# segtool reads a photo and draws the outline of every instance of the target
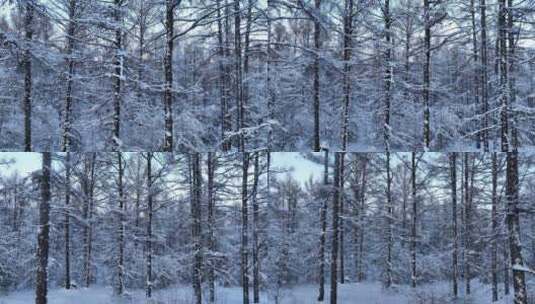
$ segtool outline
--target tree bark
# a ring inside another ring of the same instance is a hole
[[[241,20],[240,1],[234,0],[234,43],[235,51],[234,49],[235,60],[234,64],[235,70],[235,83],[236,105],[237,116],[236,117],[236,131],[238,134],[238,148],[240,152],[245,152],[244,123],[244,119],[245,107],[244,102],[243,79],[242,56],[241,27]]]
[[[361,198],[359,215],[359,226],[361,227],[360,232],[358,255],[358,260],[359,260],[357,272],[358,272],[358,282],[363,281],[365,277],[364,274],[364,265],[363,267],[364,261],[363,262],[364,254],[364,238],[365,234],[363,229],[365,213],[365,198],[367,183],[367,172],[368,160],[367,156],[364,156],[363,161],[362,184],[360,192],[361,194]]]
[[[164,88],[164,125],[165,123],[164,145],[163,150],[169,152],[173,151],[173,113],[172,109],[173,101],[173,58],[174,36],[174,12],[176,5],[177,7],[176,1],[170,0],[166,0],[166,15],[165,20],[166,42],[166,46],[164,58],[164,77],[165,81]]]
[[[345,265],[344,261],[345,253],[344,247],[345,229],[345,223],[344,219],[345,215],[345,208],[344,185],[344,178],[345,156],[345,152],[340,152],[339,177],[339,223],[338,227],[339,231],[340,240],[339,241],[340,248],[339,249],[339,255],[340,259],[339,264],[340,275],[339,278],[340,284],[345,284]]]
[[[431,43],[431,28],[430,11],[430,7],[429,0],[424,0],[424,41],[425,59],[423,75],[423,115],[424,113],[423,122],[423,127],[424,147],[427,151],[430,147],[431,136],[430,125],[430,107],[429,103],[430,95],[430,85]]]
[[[27,0],[25,6],[24,28],[25,34],[25,44],[22,59],[22,66],[24,73],[24,91],[23,100],[24,122],[24,151],[28,152],[32,151],[32,131],[31,127],[32,121],[32,62],[31,45],[33,38],[34,28],[34,10],[35,0]]]
[[[222,11],[221,0],[217,0],[217,12],[218,44],[218,54],[219,58],[218,62],[219,74],[219,82],[221,121],[221,147],[222,151],[227,151],[231,148],[229,140],[226,138],[227,132],[231,131],[231,121],[229,109],[229,91],[227,63],[227,51],[224,42],[223,35],[223,27],[221,9]]]
[[[146,250],[147,254],[146,259],[146,297],[151,299],[152,295],[152,235],[152,230],[153,208],[153,191],[152,162],[152,153],[148,151],[147,156],[147,202],[147,216],[146,239]]]
[[[411,173],[412,205],[412,209],[411,216],[412,214],[411,225],[411,285],[414,289],[417,284],[416,259],[416,243],[417,233],[416,229],[417,219],[417,209],[416,176],[416,153],[412,151],[411,156]]]
[[[241,113],[240,115],[242,123],[242,128],[247,128],[249,124],[247,120],[247,111],[250,100],[249,83],[250,55],[250,43],[251,29],[253,25],[253,15],[252,11],[253,5],[253,0],[247,0],[246,21],[246,29],[244,37],[243,64],[243,72],[242,95],[242,99],[240,111]],[[245,149],[245,142],[246,140],[244,132],[239,132],[243,134],[242,136],[243,146],[243,152]]]
[[[527,296],[525,280],[524,261],[522,254],[522,249],[520,237],[520,218],[518,206],[519,200],[518,156],[518,153],[515,149],[513,152],[507,154],[506,158],[507,164],[506,195],[507,199],[507,221],[510,256],[510,261],[512,266],[514,295],[514,304],[527,304]]]
[[[243,304],[249,304],[249,277],[248,272],[249,268],[248,259],[249,252],[248,251],[249,244],[248,243],[248,188],[247,190],[248,182],[249,154],[248,152],[242,152],[242,181],[241,198],[242,202],[241,211],[242,220],[241,235],[241,276],[243,296]]]
[[[272,71],[272,51],[271,47],[272,39],[272,24],[271,15],[273,7],[273,1],[267,1],[267,11],[266,9],[267,26],[266,59],[266,86],[268,99],[267,102],[268,116],[271,124],[273,124],[275,119],[274,107],[275,103],[275,93],[273,87],[271,75]],[[268,140],[267,145],[268,151],[272,151],[273,147],[273,130],[270,124],[268,131]]]
[[[391,90],[392,86],[392,64],[391,60],[392,54],[392,37],[391,29],[392,21],[390,13],[390,0],[385,0],[384,11],[383,10],[384,16],[385,46],[386,48],[384,56],[385,56],[385,64],[384,85],[385,89],[384,102],[384,120],[383,131],[385,151],[389,154],[390,148],[390,135],[391,131],[390,122],[391,102],[392,96]],[[389,162],[389,156],[387,156],[388,160]]]
[[[481,126],[482,130],[481,135],[483,144],[483,148],[484,152],[489,152],[489,137],[488,133],[489,125],[489,119],[488,82],[488,58],[487,35],[486,1],[487,0],[480,0],[480,12],[481,34],[481,87],[482,109],[482,124]]]
[[[464,262],[465,292],[467,295],[471,294],[471,283],[472,241],[472,224],[471,215],[472,211],[471,198],[471,191],[469,182],[470,178],[470,173],[473,168],[470,169],[469,162],[470,157],[468,153],[464,153],[464,210],[464,220],[465,228],[464,226],[465,238],[464,243],[465,247],[464,254]]]
[[[457,211],[457,153],[454,152],[449,155],[450,169],[450,173],[452,208],[452,231],[453,239],[452,262],[452,278],[453,294],[454,298],[458,298],[458,234]]]
[[[340,192],[340,153],[335,153],[335,166],[333,190],[334,194],[333,195],[332,218],[332,235],[331,258],[331,278],[330,301],[331,304],[337,304],[337,295],[338,273],[337,264],[338,260],[339,240],[339,214]]]
[[[479,60],[477,36],[476,13],[475,7],[474,0],[470,0],[470,12],[472,27],[472,57],[474,64],[476,67],[473,73],[474,82],[473,83],[474,102],[476,110],[481,108],[480,101],[480,74],[479,76],[480,68],[476,66],[479,64]],[[480,149],[482,140],[480,131],[478,131],[474,134],[477,134],[476,139],[476,145],[477,149]],[[479,114],[478,112],[475,113]]]
[[[253,303],[260,303],[260,272],[259,249],[259,205],[257,196],[260,173],[259,157],[258,153],[255,153],[254,158],[254,172],[253,193],[252,197],[253,217],[253,246],[252,250],[253,266]]]
[[[320,222],[321,228],[319,250],[319,287],[318,302],[323,303],[325,296],[325,248],[327,228],[327,199],[328,190],[327,192],[328,180],[328,168],[329,150],[324,148],[324,165],[323,188],[324,186],[322,199],[323,201],[320,210]]]
[[[84,155],[84,174],[82,183],[82,187],[84,200],[83,215],[85,224],[83,233],[84,237],[84,264],[83,268],[84,282],[86,289],[90,286],[92,279],[91,267],[92,243],[92,226],[93,222],[92,218],[93,212],[93,198],[95,181],[94,177],[95,175],[96,153],[92,152]]]
[[[202,233],[201,228],[201,189],[202,183],[201,179],[200,158],[200,153],[194,153],[191,155],[192,161],[192,176],[193,180],[191,184],[192,188],[191,194],[192,194],[191,206],[192,224],[193,260],[192,276],[193,278],[192,282],[195,298],[195,304],[202,304],[202,293],[201,289],[202,271],[202,252],[201,237]]]
[[[64,249],[65,267],[65,278],[64,276],[65,289],[71,289],[70,260],[70,207],[71,181],[71,161],[70,152],[67,152],[66,155],[65,167],[66,171],[65,182],[65,214],[64,231],[65,245]]]
[[[492,234],[491,245],[492,249],[491,256],[491,261],[492,301],[494,302],[498,301],[498,286],[497,263],[497,245],[498,229],[497,206],[498,201],[497,194],[497,181],[498,177],[497,166],[497,153],[493,151],[492,156],[492,203],[491,216]]]
[[[208,152],[207,167],[207,183],[208,217],[208,249],[210,253],[210,256],[214,256],[216,249],[215,227],[216,223],[215,216],[215,195],[214,186],[215,164],[216,161],[213,152]],[[208,261],[208,272],[207,277],[209,293],[209,303],[215,303],[215,261],[212,257],[212,259]]]
[[[113,15],[116,29],[115,30],[115,35],[114,46],[115,52],[114,56],[113,89],[113,100],[114,104],[113,127],[111,144],[112,151],[120,151],[122,143],[120,139],[121,111],[122,96],[121,95],[123,74],[124,56],[123,44],[122,19],[123,14],[122,12],[123,0],[114,0],[114,6],[115,4]]]
[[[389,151],[386,151],[386,172],[387,176],[386,185],[386,202],[384,219],[385,221],[384,225],[387,250],[385,260],[385,276],[383,284],[385,288],[390,288],[393,283],[392,257],[393,243],[393,206],[391,192],[391,185],[392,181],[390,163],[390,158],[391,156]]]
[[[353,0],[345,0],[344,27],[343,59],[344,63],[343,86],[343,99],[342,122],[342,132],[341,136],[342,146],[342,152],[347,150],[348,137],[349,111],[352,89],[351,86],[351,74],[352,66],[351,62],[352,52],[353,18],[353,7],[354,5]]]
[[[509,108],[507,92],[508,80],[508,69],[507,65],[508,61],[507,56],[507,43],[506,45],[507,37],[506,18],[507,10],[505,0],[499,0],[498,15],[498,32],[500,67],[500,82],[499,80],[500,88],[499,92],[500,114],[501,147],[502,152],[506,152],[509,151],[509,120],[508,116]]]
[[[69,0],[68,15],[67,44],[66,50],[67,62],[67,82],[66,97],[64,106],[63,121],[63,139],[62,152],[66,152],[71,150],[72,140],[71,127],[72,129],[72,91],[74,72],[74,59],[72,58],[75,40],[76,23],[75,20],[76,9],[77,9],[75,0]]]
[[[503,276],[504,282],[504,295],[507,295],[506,296],[510,294],[510,271],[509,254],[509,250],[507,245],[506,245],[508,237],[506,235],[503,240],[504,242],[502,256],[503,254],[503,260],[504,272]],[[504,203],[507,204],[507,202]]]
[[[314,126],[313,147],[313,151],[318,152],[320,151],[320,63],[321,41],[321,26],[320,21],[318,15],[316,15],[313,21],[314,23],[314,47],[315,55],[314,53],[313,74],[313,92]],[[315,10],[317,14],[321,13],[321,0],[315,0]]]
[[[117,280],[115,288],[115,295],[122,295],[124,291],[124,254],[125,238],[124,234],[125,226],[125,206],[123,186],[123,178],[124,172],[122,154],[121,152],[117,152],[118,170],[118,180],[117,178],[118,196],[119,204],[117,212],[118,218],[118,223],[117,221],[118,228],[117,232],[118,242],[117,270]]]
[[[507,0],[507,25],[508,51],[507,55],[508,67],[507,81],[509,97],[508,103],[509,107],[508,109],[509,115],[508,114],[509,123],[508,123],[511,134],[510,143],[512,145],[513,151],[516,151],[518,147],[518,138],[516,120],[517,122],[516,115],[513,110],[516,103],[516,80],[515,71],[516,67],[515,62],[516,58],[515,53],[516,46],[515,45],[514,20],[514,14],[518,8],[514,8],[513,0]]]
[[[47,304],[47,298],[48,276],[47,278],[49,247],[49,236],[50,224],[49,220],[50,204],[50,199],[51,195],[50,190],[51,162],[51,152],[43,152],[42,155],[41,198],[41,202],[39,206],[39,227],[38,234],[37,263],[38,261],[36,276],[36,293],[35,304]]]

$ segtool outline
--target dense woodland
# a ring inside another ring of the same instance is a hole
[[[0,6],[0,149],[21,151],[198,151],[267,149],[271,151],[319,151],[323,147],[344,151],[418,151],[509,151],[516,148],[533,146],[533,108],[535,104],[534,18],[535,3],[525,0],[338,0],[161,0],[1,0]]]
[[[126,297],[131,290],[143,289],[148,300],[160,289],[191,286],[191,298],[179,303],[217,303],[217,289],[240,286],[244,303],[259,303],[259,294],[267,294],[274,303],[279,303],[287,291],[298,285],[312,284],[319,303],[328,298],[331,304],[337,304],[337,287],[363,281],[379,281],[388,292],[407,285],[416,290],[414,303],[447,303],[456,299],[469,303],[473,286],[491,285],[483,301],[494,302],[510,293],[516,304],[533,303],[535,284],[529,282],[535,268],[534,156],[528,154],[428,153],[323,153],[302,154],[320,174],[300,181],[288,169],[274,166],[272,158],[284,154],[263,152],[170,154],[162,153],[42,153],[43,168],[24,177],[16,172],[1,175],[0,184],[0,289],[4,292],[32,288],[36,289],[37,304],[46,303],[47,288],[74,289],[99,285],[112,286],[116,297]],[[431,300],[421,294],[431,282],[447,282],[448,289]],[[17,166],[4,159],[2,166]]]

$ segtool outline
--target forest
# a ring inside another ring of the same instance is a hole
[[[12,151],[142,151],[162,152],[251,151],[259,149],[274,151],[320,151],[322,147],[343,151],[434,151],[438,152],[505,151],[534,147],[533,115],[535,104],[534,2],[527,0],[190,0],[0,0],[0,149]]]
[[[147,152],[139,153],[112,152],[92,153],[2,153],[0,183],[0,303],[36,303],[56,303],[163,303],[167,304],[204,303],[385,303],[503,303],[526,304],[535,302],[535,212],[533,203],[535,184],[535,155],[524,153],[335,153],[325,150],[318,153],[245,152],[172,154]]]
[[[494,304],[535,304],[535,0],[0,0],[0,304]]]

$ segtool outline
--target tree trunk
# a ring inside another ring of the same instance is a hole
[[[266,85],[268,100],[267,102],[268,116],[271,124],[273,124],[275,117],[274,109],[275,99],[275,93],[273,88],[271,75],[272,65],[272,51],[271,47],[272,35],[272,25],[271,14],[273,7],[273,1],[267,1],[267,8],[266,12],[267,24],[267,40],[266,44],[267,48],[266,53]],[[272,127],[270,124],[268,131],[268,140],[267,145],[268,151],[272,151],[273,147],[273,132]]]
[[[344,176],[345,156],[345,152],[340,152],[339,177],[339,223],[338,227],[339,231],[340,240],[339,241],[340,249],[339,247],[340,266],[339,264],[340,273],[339,280],[341,285],[345,283],[345,276],[344,269],[345,271],[344,254],[345,252],[344,247],[345,223],[344,219],[345,215],[345,211],[344,182]]]
[[[513,0],[508,0],[507,3],[508,6],[507,11],[507,23],[508,51],[507,55],[508,63],[508,68],[507,81],[509,97],[508,103],[509,107],[508,109],[509,113],[508,117],[509,121],[508,125],[509,125],[511,136],[510,142],[513,148],[513,151],[516,151],[518,147],[518,136],[517,134],[516,115],[513,110],[516,103],[516,80],[515,71],[516,67],[515,62],[516,58],[515,53],[515,43],[514,20],[514,13],[519,9],[514,7]]]
[[[364,280],[364,269],[363,265],[364,261],[363,262],[364,252],[364,238],[365,234],[363,229],[365,213],[365,198],[367,183],[367,169],[368,161],[367,156],[364,156],[363,161],[362,184],[360,192],[361,194],[361,198],[359,215],[359,226],[361,227],[360,232],[358,255],[358,266],[357,270],[358,274],[358,280],[359,282]]]
[[[248,261],[248,246],[249,248],[248,239],[248,189],[247,191],[248,182],[249,152],[242,152],[242,181],[241,198],[242,202],[241,211],[242,220],[241,235],[241,275],[243,295],[243,304],[249,304],[249,277],[248,272],[249,268]]]
[[[143,101],[143,89],[141,84],[144,82],[144,75],[145,71],[144,67],[145,55],[145,38],[147,31],[147,18],[149,13],[145,6],[144,2],[139,3],[138,20],[137,18],[139,28],[138,37],[138,59],[139,63],[137,84],[135,89],[136,93],[137,102],[142,103]]]
[[[319,249],[319,287],[318,302],[323,303],[325,295],[325,248],[327,228],[327,199],[328,173],[328,165],[329,153],[328,149],[324,149],[324,175],[323,184],[324,188],[322,192],[323,192],[324,196],[322,196],[323,201],[320,210],[320,221],[321,229]]]
[[[497,246],[498,228],[497,205],[498,201],[497,194],[497,184],[498,180],[497,163],[497,156],[496,152],[492,152],[492,203],[491,218],[492,224],[491,245],[492,249],[491,256],[491,261],[492,301],[494,302],[498,301],[498,287],[497,264]]]
[[[146,239],[146,250],[147,254],[146,261],[146,297],[151,299],[152,295],[152,235],[152,229],[153,207],[153,189],[152,164],[152,153],[148,151],[147,156],[147,202],[148,200],[147,209],[147,216]]]
[[[451,194],[452,204],[452,231],[453,239],[452,262],[452,276],[453,294],[454,298],[458,298],[458,235],[457,212],[457,153],[454,152],[449,155],[450,169]]]
[[[164,119],[165,129],[163,150],[169,152],[173,151],[173,114],[172,110],[173,98],[173,58],[174,36],[174,10],[176,6],[176,1],[170,0],[166,0],[166,15],[165,20],[166,42],[166,46],[164,58],[164,77],[165,81],[164,88]]]
[[[384,141],[386,156],[386,170],[387,176],[386,195],[385,234],[387,245],[387,250],[385,264],[385,275],[386,275],[384,283],[385,288],[390,288],[393,282],[392,273],[392,263],[393,237],[393,209],[391,193],[391,183],[392,181],[390,163],[390,121],[391,99],[392,72],[391,59],[392,46],[391,29],[390,0],[385,0],[384,13],[386,47],[385,54],[385,61],[386,67],[384,77],[385,92],[384,125]]]
[[[330,302],[332,304],[337,304],[337,294],[338,272],[337,266],[339,245],[338,243],[339,239],[339,214],[340,192],[340,153],[335,153],[335,171],[333,189],[334,193],[333,196],[332,219],[332,235],[331,258],[331,279]]]
[[[122,154],[121,152],[117,152],[118,170],[118,178],[117,183],[119,204],[117,212],[118,216],[117,223],[118,227],[117,234],[118,239],[118,243],[117,272],[117,280],[116,285],[114,290],[116,295],[122,295],[124,290],[124,254],[125,238],[124,234],[125,224],[125,203],[123,187],[123,176],[124,172]]]
[[[430,79],[431,49],[431,28],[430,11],[430,7],[429,0],[424,0],[424,43],[425,59],[423,75],[423,110],[424,116],[423,127],[424,147],[427,151],[430,147],[431,136],[430,131],[430,107],[429,103],[430,95]]]
[[[468,153],[464,153],[464,209],[464,217],[465,246],[464,255],[465,253],[464,263],[465,291],[467,295],[471,294],[471,272],[472,238],[472,227],[471,216],[472,210],[471,201],[471,197],[470,195],[471,191],[469,183],[470,177],[470,173],[469,160],[470,158]]]
[[[319,16],[316,16],[313,21],[314,23],[314,47],[315,55],[314,53],[313,74],[313,90],[314,128],[313,147],[313,151],[318,152],[320,151],[320,63],[321,41],[321,26]],[[321,0],[315,0],[315,9],[317,14],[321,13]]]
[[[354,261],[354,278],[355,282],[359,281],[358,277],[359,277],[358,271],[360,262],[358,258],[358,246],[361,229],[359,220],[360,216],[361,178],[361,167],[363,163],[361,158],[359,154],[353,154],[352,167],[351,173],[352,171],[351,187],[353,191],[353,219],[352,228],[353,236],[352,240],[353,244],[352,256]]]
[[[235,83],[236,105],[237,116],[236,117],[236,131],[238,134],[238,148],[240,152],[245,152],[244,131],[244,117],[243,117],[245,109],[244,101],[243,82],[242,55],[241,30],[241,22],[240,1],[234,0],[234,31],[235,63]]]
[[[502,153],[509,151],[509,121],[508,114],[509,108],[507,92],[508,79],[507,54],[507,43],[506,45],[507,36],[506,19],[507,9],[505,4],[506,0],[499,0],[498,15],[498,31],[500,67],[500,79],[499,83],[500,87],[499,93],[500,113],[501,146]]]
[[[23,100],[24,122],[24,151],[28,152],[32,151],[32,131],[31,127],[32,121],[32,62],[31,45],[33,37],[34,28],[34,10],[35,0],[27,0],[25,6],[24,28],[25,34],[25,42],[26,44],[23,51],[22,62],[22,66],[24,73],[24,93]]]
[[[76,0],[70,0],[68,10],[68,20],[66,56],[67,56],[67,85],[63,117],[63,139],[62,152],[66,152],[71,150],[72,138],[71,130],[72,126],[72,91],[74,72],[74,60],[72,57],[74,46],[76,25],[75,21],[76,5]]]
[[[391,134],[390,119],[391,103],[392,95],[391,91],[392,85],[392,65],[391,61],[392,53],[392,47],[391,26],[392,22],[390,12],[390,0],[385,0],[384,11],[384,22],[385,40],[386,48],[384,56],[385,56],[385,64],[384,85],[385,89],[384,102],[384,120],[383,131],[385,151],[389,154],[390,148],[390,132]],[[387,155],[388,160],[389,162],[389,155]]]
[[[193,181],[189,184],[193,186],[191,191],[192,197],[191,203],[192,229],[193,255],[192,282],[195,298],[195,304],[202,304],[202,293],[201,289],[202,271],[202,252],[201,237],[202,233],[201,228],[201,189],[202,185],[200,163],[200,153],[194,153],[191,155],[192,159],[192,175]]]
[[[207,189],[208,211],[208,249],[210,253],[210,256],[214,256],[216,250],[215,225],[215,195],[214,186],[215,164],[215,158],[213,152],[208,152],[207,169]],[[208,261],[208,268],[207,279],[209,287],[209,303],[215,303],[215,261],[213,257],[212,259]]]
[[[259,286],[260,282],[260,272],[259,249],[259,207],[257,194],[258,190],[258,186],[260,173],[259,158],[258,153],[255,153],[254,164],[254,176],[252,202],[253,206],[253,250],[252,254],[253,262],[253,303],[260,303],[260,290]]]
[[[507,205],[507,219],[508,234],[510,253],[510,261],[512,266],[513,276],[514,300],[514,304],[527,304],[527,297],[525,279],[524,264],[520,236],[520,219],[518,206],[519,196],[518,160],[518,153],[516,150],[506,155],[507,167],[506,189]]]
[[[504,295],[507,295],[506,296],[510,294],[510,271],[509,254],[509,250],[507,244],[506,246],[507,241],[507,237],[506,235],[503,239],[504,244],[502,248],[503,262],[504,272],[503,276],[504,282]],[[504,203],[507,204],[507,202]]]
[[[64,249],[65,267],[65,276],[64,280],[65,285],[65,289],[71,289],[70,262],[70,207],[71,181],[71,163],[70,152],[67,152],[66,155],[65,167],[66,171],[65,184],[65,216],[64,231],[65,245]]]
[[[240,115],[242,123],[242,128],[247,128],[249,124],[247,120],[247,111],[250,97],[249,86],[250,52],[250,44],[251,28],[253,25],[253,16],[252,11],[253,5],[252,0],[247,0],[246,21],[246,28],[244,40],[243,63],[243,73],[242,96],[242,100],[240,110],[241,114]],[[243,147],[245,144],[246,139],[245,137],[245,133],[242,133]],[[245,147],[243,149],[245,152]]]
[[[90,286],[92,278],[91,268],[92,240],[92,228],[93,220],[92,222],[93,208],[93,197],[95,180],[94,179],[96,159],[96,153],[92,152],[84,155],[84,175],[82,185],[84,201],[83,214],[85,224],[84,227],[84,268],[83,272],[84,278],[84,282],[86,289]]]
[[[122,18],[123,0],[115,0],[114,3],[115,7],[113,13],[115,25],[115,37],[114,46],[115,52],[114,59],[113,92],[114,96],[113,98],[114,106],[113,125],[112,138],[111,142],[112,146],[112,151],[120,151],[122,143],[120,139],[121,109],[122,98],[121,95],[121,88],[123,76],[124,54],[122,36]]]
[[[411,216],[412,214],[411,229],[411,285],[414,289],[417,284],[416,259],[416,239],[417,209],[416,176],[416,153],[412,151],[411,156],[411,176],[412,198],[412,209]]]
[[[50,223],[49,219],[50,205],[50,199],[51,195],[50,191],[51,161],[51,152],[44,152],[42,155],[41,198],[41,202],[39,206],[39,227],[38,234],[37,263],[38,261],[36,276],[36,304],[47,304],[47,292],[48,280],[47,276],[49,247],[49,237]]]
[[[386,208],[384,217],[385,221],[385,237],[387,245],[387,250],[385,260],[385,278],[383,283],[385,288],[390,288],[393,283],[392,257],[393,243],[393,208],[391,192],[391,185],[392,181],[390,163],[390,152],[386,150],[386,171],[387,175],[386,186]]]
[[[140,230],[140,215],[141,195],[143,182],[143,178],[141,169],[142,165],[141,159],[142,159],[140,154],[136,154],[136,171],[135,182],[136,186],[135,193],[135,216],[134,225],[136,229],[136,235]],[[136,240],[135,244],[137,248],[137,246],[138,242]]]
[[[221,121],[221,147],[222,151],[227,151],[231,148],[230,143],[226,137],[228,132],[231,131],[231,121],[229,110],[229,87],[228,82],[227,59],[223,35],[223,29],[221,9],[222,11],[221,0],[216,1],[217,6],[218,50],[218,54],[219,58],[218,62],[219,74],[219,82]]]
[[[344,64],[343,85],[343,99],[342,122],[342,132],[341,136],[342,146],[342,151],[347,151],[348,135],[349,111],[351,96],[351,74],[352,66],[351,62],[352,52],[353,18],[353,0],[345,0],[344,27],[344,34],[343,57]]]
[[[479,61],[478,46],[477,37],[476,12],[475,7],[474,0],[470,0],[470,11],[472,30],[472,57],[474,64],[476,67],[473,73],[474,83],[473,81],[474,104],[476,109],[476,114],[481,114],[477,112],[481,107],[480,102],[480,76],[478,73],[480,72]],[[474,133],[477,134],[476,139],[476,145],[477,149],[481,149],[481,140],[482,142],[481,134],[481,130]]]
[[[481,138],[482,136],[483,148],[484,152],[489,152],[489,137],[488,133],[489,123],[489,119],[488,84],[488,60],[487,49],[488,51],[487,42],[487,32],[486,9],[486,0],[480,0],[480,12],[481,34],[481,87],[482,109],[482,123],[481,127],[482,131]]]

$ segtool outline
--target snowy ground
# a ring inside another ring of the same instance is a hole
[[[460,299],[456,302],[452,302],[448,295],[449,287],[447,283],[422,286],[415,293],[405,286],[397,288],[387,293],[382,289],[378,283],[352,283],[339,286],[339,304],[423,304],[440,303],[477,304],[490,303],[490,291],[487,285],[473,284],[473,296],[469,299]],[[127,297],[119,299],[113,297],[111,289],[106,287],[95,287],[88,289],[80,289],[68,291],[60,289],[51,290],[49,296],[49,304],[184,304],[189,304],[193,303],[190,289],[186,287],[154,291],[152,303],[146,301],[142,290],[131,291]],[[317,286],[305,285],[280,292],[280,304],[316,304]],[[218,288],[217,304],[237,304],[242,303],[241,288]],[[33,304],[33,291],[27,291],[15,292],[8,295],[0,296],[0,304]],[[261,304],[276,304],[273,294],[262,294]],[[501,299],[500,304],[512,303],[512,299]],[[329,286],[326,286],[326,296],[325,303],[328,303]]]

